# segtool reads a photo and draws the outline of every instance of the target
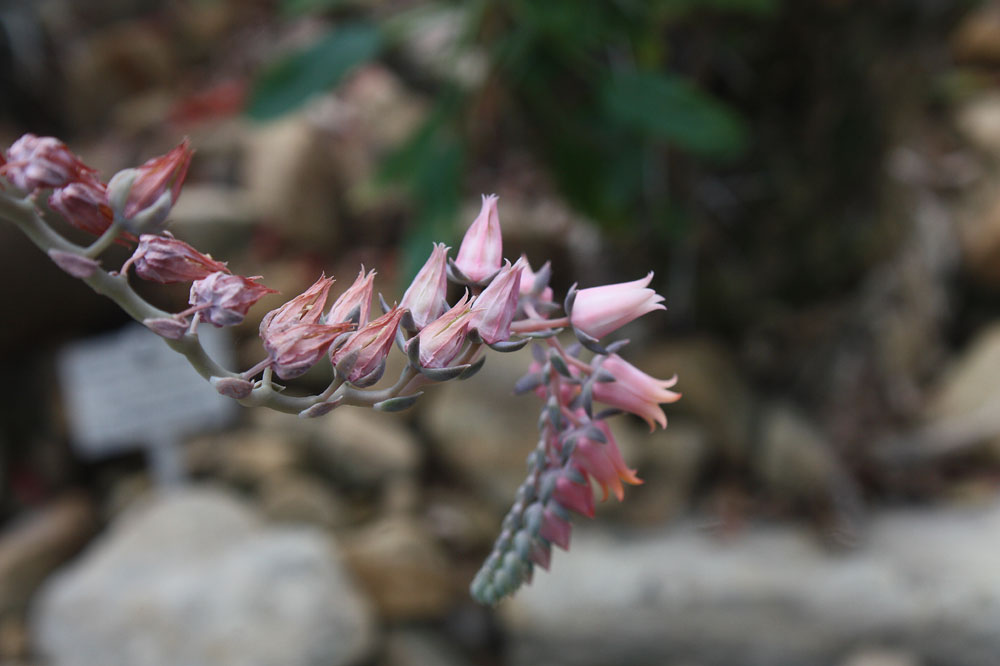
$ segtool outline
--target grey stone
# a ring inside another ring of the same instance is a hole
[[[385,653],[382,666],[466,666],[471,663],[443,637],[427,629],[415,628],[406,628],[390,632],[385,641]]]
[[[737,541],[721,544],[690,526],[663,533],[604,534],[579,529],[569,554],[557,554],[550,573],[538,572],[532,585],[501,606],[501,616],[511,635],[510,664],[537,663],[571,665],[621,663],[640,665],[686,660],[707,666],[825,666],[846,659],[861,645],[891,645],[919,661],[954,666],[990,666],[1000,652],[1000,600],[995,553],[1000,546],[1000,503],[978,510],[940,509],[932,511],[887,513],[874,518],[868,545],[850,554],[836,555],[822,549],[806,534],[791,528],[756,529]]]
[[[369,606],[342,569],[329,539],[317,530],[306,528],[266,528],[244,504],[219,491],[198,488],[158,495],[126,515],[75,564],[56,576],[44,589],[34,616],[33,631],[40,654],[53,666],[82,666],[116,664],[135,666],[259,665],[322,666],[354,664],[373,648],[374,630]]]

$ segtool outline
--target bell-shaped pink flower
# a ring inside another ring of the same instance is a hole
[[[111,225],[113,216],[107,201],[106,187],[94,178],[72,182],[56,189],[49,197],[49,206],[63,216],[73,227],[94,235],[100,235]]]
[[[447,287],[447,274],[446,270],[447,254],[450,248],[443,243],[435,243],[431,254],[406,291],[400,303],[400,307],[409,309],[417,328],[421,329],[440,315],[447,307],[446,297]]]
[[[595,506],[593,492],[589,483],[579,484],[560,474],[556,481],[552,497],[562,506],[588,518],[593,518],[595,514]],[[577,469],[582,473],[582,469]]]
[[[494,195],[487,196],[483,195],[481,212],[466,232],[454,263],[472,282],[479,282],[495,274],[502,267],[502,240],[498,212],[498,197]]]
[[[647,287],[653,276],[652,271],[644,278],[633,281],[579,290],[576,295],[570,319],[573,326],[593,337],[599,339],[648,312],[666,309],[662,304],[663,297]]]
[[[337,299],[324,319],[328,323],[336,323],[350,320],[353,310],[358,310],[358,317],[357,325],[361,327],[367,324],[369,320],[375,273],[373,269],[366,274],[363,266],[354,283],[342,294]]]
[[[57,188],[78,180],[86,180],[95,181],[94,170],[86,165],[61,141],[53,137],[40,137],[29,133],[24,135],[13,144],[7,152],[6,164],[0,167],[0,172],[17,187],[25,191],[32,191],[39,188],[48,187]]]
[[[209,256],[201,253],[188,244],[169,235],[161,236],[144,234],[139,237],[138,245],[127,265],[134,266],[136,274],[143,279],[166,284],[198,280],[216,272],[229,273],[225,263],[214,260]]]
[[[470,319],[469,328],[476,329],[484,341],[489,344],[507,340],[510,336],[510,325],[516,313],[520,291],[520,275],[526,261],[522,258],[512,266],[508,263],[501,271],[474,301],[475,313]]]
[[[619,448],[606,422],[597,420],[594,425],[602,432],[606,440],[605,444],[585,437],[578,438],[572,457],[601,487],[603,491],[602,501],[607,499],[609,488],[613,491],[619,502],[625,498],[622,482],[639,486],[643,481],[636,476],[636,471],[627,467],[623,459]]]
[[[676,376],[668,380],[657,379],[645,373],[613,353],[601,363],[600,367],[611,374],[616,380],[611,382],[594,382],[593,387],[593,398],[608,405],[627,411],[643,418],[653,431],[656,423],[665,429],[667,422],[666,416],[659,404],[670,403],[680,400],[681,394],[668,390],[676,384],[677,380]]]
[[[347,380],[354,384],[362,381],[366,386],[370,380],[373,384],[380,377],[387,357],[395,338],[402,316],[407,312],[404,308],[396,307],[384,315],[374,320],[353,334],[350,339],[332,353],[331,360],[335,367],[343,360],[356,352],[356,358],[348,374]]]
[[[322,317],[330,289],[335,279],[321,274],[319,279],[305,291],[287,302],[278,308],[267,313],[262,320],[260,326],[260,336],[266,341],[269,334],[283,329],[293,325],[308,324],[319,324]]]
[[[424,368],[442,368],[450,365],[460,353],[464,345],[472,311],[468,301],[469,295],[467,291],[456,305],[439,317],[425,326],[415,338],[419,345],[419,361]]]
[[[188,139],[184,139],[179,145],[164,155],[152,159],[137,168],[135,178],[131,185],[122,213],[124,218],[131,219],[141,212],[155,205],[164,193],[170,192],[172,205],[177,201],[193,155]]]
[[[192,283],[188,303],[197,308],[202,319],[218,327],[232,326],[240,323],[253,305],[266,294],[278,292],[256,282],[261,276],[248,278],[223,272],[217,272]]]

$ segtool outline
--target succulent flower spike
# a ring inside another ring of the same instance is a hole
[[[193,282],[190,291],[189,304],[198,309],[201,319],[210,323],[217,327],[232,326],[241,323],[248,311],[258,300],[267,294],[278,292],[258,283],[260,276],[248,278],[219,271]]]
[[[347,381],[356,386],[365,387],[377,382],[384,370],[386,358],[392,346],[402,317],[408,311],[397,306],[379,318],[374,320],[353,334],[348,341],[334,351],[331,356],[331,360],[335,367],[342,367],[340,363],[354,355],[354,359],[347,371]]]
[[[676,376],[668,380],[657,379],[643,372],[613,353],[600,364],[601,369],[609,373],[616,380],[609,382],[598,382],[593,385],[593,396],[595,400],[631,413],[641,417],[649,424],[651,433],[655,428],[655,423],[665,428],[668,420],[659,404],[675,402],[680,399],[681,394],[668,390],[676,384],[677,380]]]
[[[518,299],[520,292],[520,276],[526,261],[522,258],[512,266],[508,263],[475,300],[476,313],[470,320],[469,327],[476,330],[484,342],[491,344],[506,341],[510,336],[510,326],[517,311]]]
[[[107,201],[107,194],[105,186],[97,180],[81,180],[69,183],[55,190],[50,196],[48,201],[51,208],[61,214],[73,227],[94,235],[100,235],[111,226],[113,215]]]
[[[79,180],[96,181],[95,170],[86,165],[61,141],[53,137],[39,137],[30,133],[24,135],[13,144],[7,152],[6,163],[0,166],[0,173],[18,188],[27,192],[46,187],[57,188]]]
[[[494,195],[483,195],[481,212],[466,232],[454,263],[461,273],[473,282],[480,282],[495,274],[502,267],[502,240],[498,212],[498,197]]]
[[[662,304],[663,297],[647,287],[654,275],[651,271],[646,277],[630,282],[608,285],[580,290],[576,292],[570,314],[570,320],[574,327],[595,339],[599,339],[648,312],[666,309]]]
[[[446,297],[447,287],[447,255],[449,248],[443,243],[434,243],[432,253],[403,295],[400,306],[409,309],[417,328],[421,329],[439,316],[447,307]]]
[[[215,261],[209,256],[201,253],[188,244],[175,238],[169,234],[162,236],[147,234],[140,236],[138,246],[130,259],[123,268],[123,274],[129,265],[134,266],[136,274],[143,279],[166,284],[198,280],[216,272],[230,273],[224,262]]]
[[[360,327],[366,325],[369,320],[371,304],[373,293],[373,284],[376,273],[373,269],[366,274],[363,265],[355,281],[334,303],[324,320],[330,324],[347,321],[354,321]]]

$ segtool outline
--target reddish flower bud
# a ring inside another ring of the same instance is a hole
[[[486,288],[474,301],[476,312],[472,317],[469,324],[469,329],[476,329],[486,343],[491,344],[507,340],[510,336],[510,325],[516,313],[520,291],[520,275],[525,262],[523,258],[512,266],[508,263]]]
[[[431,255],[416,276],[404,294],[399,306],[409,309],[418,329],[422,328],[439,316],[447,307],[446,297],[447,287],[447,274],[446,269],[447,255],[449,248],[442,243],[434,243]]]
[[[651,271],[645,278],[629,282],[584,289],[577,292],[570,319],[573,326],[593,337],[599,339],[650,311],[667,309],[662,305],[663,297],[647,287],[654,275]]]
[[[496,273],[502,267],[502,240],[498,212],[498,197],[494,195],[484,196],[480,214],[465,233],[454,264],[472,281],[479,282]]]
[[[193,152],[189,145],[188,139],[184,139],[179,145],[164,155],[150,160],[135,169],[136,173],[124,203],[122,215],[125,219],[132,219],[139,213],[155,205],[164,193],[170,192],[171,204],[176,203],[190,164]]]
[[[331,356],[332,363],[336,366],[344,359],[356,354],[353,364],[347,372],[347,380],[354,384],[362,383],[368,385],[378,380],[384,367],[385,360],[394,341],[401,318],[408,311],[398,306],[359,330],[344,344],[335,350]]]
[[[213,260],[210,256],[200,253],[188,244],[169,235],[163,236],[145,234],[140,236],[138,245],[130,260],[138,276],[143,279],[167,284],[197,280],[216,272],[229,273],[225,263]]]
[[[256,282],[261,276],[248,278],[223,272],[217,272],[192,283],[189,298],[189,304],[198,308],[202,319],[218,327],[235,325],[240,323],[253,305],[266,294],[278,292]]]
[[[101,235],[112,223],[112,212],[107,202],[106,187],[101,183],[92,179],[73,182],[55,190],[49,198],[49,206],[63,216],[73,227],[95,235]]]
[[[291,379],[304,373],[319,361],[327,352],[330,346],[340,334],[350,330],[354,324],[350,322],[343,322],[334,325],[316,324],[301,324],[288,326],[280,330],[270,329],[263,340],[265,348],[272,362],[272,368],[281,379]]]
[[[53,137],[39,137],[30,133],[24,135],[13,144],[7,152],[7,160],[0,170],[15,186],[25,191],[30,191],[44,187],[61,187],[75,180],[94,180],[95,170],[86,165],[59,140]]]
[[[583,485],[575,483],[565,476],[561,475],[556,480],[552,497],[562,506],[588,518],[593,518],[595,514],[595,507],[593,493],[589,483]]]
[[[306,324],[319,324],[325,307],[329,291],[334,281],[333,277],[328,278],[321,274],[321,277],[303,293],[295,297],[278,308],[267,313],[260,324],[260,335],[266,341],[269,331],[278,331],[293,325]]]
[[[358,313],[358,319],[357,323],[359,327],[367,324],[369,320],[371,303],[373,292],[373,281],[376,274],[374,269],[365,274],[363,265],[355,281],[334,303],[324,320],[329,323],[335,323],[350,320],[354,311]]]
[[[465,342],[470,316],[472,311],[468,302],[469,295],[467,291],[456,305],[447,312],[424,327],[416,337],[419,345],[419,361],[424,368],[442,368],[450,365],[461,351]]]
[[[594,382],[593,387],[593,398],[608,405],[625,410],[643,418],[653,431],[656,423],[665,429],[667,422],[666,416],[659,405],[663,403],[671,403],[680,399],[681,394],[668,390],[676,384],[677,380],[676,376],[668,380],[657,379],[641,371],[615,354],[611,354],[600,365],[601,369],[610,373],[616,380],[611,382]]]

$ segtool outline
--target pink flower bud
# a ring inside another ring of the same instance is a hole
[[[136,174],[124,204],[122,215],[125,219],[131,219],[141,212],[155,205],[165,192],[171,192],[171,204],[176,203],[190,164],[193,152],[189,145],[188,139],[184,139],[179,145],[164,155],[151,159],[136,169]]]
[[[39,137],[30,133],[24,135],[11,146],[7,153],[7,160],[0,170],[15,186],[25,191],[32,191],[38,188],[49,187],[61,187],[75,180],[94,180],[95,170],[86,165],[59,140],[53,137]]]
[[[599,339],[648,312],[667,309],[662,305],[663,297],[647,287],[653,276],[651,272],[644,278],[629,282],[584,289],[577,292],[570,319],[575,327],[593,337]]]
[[[421,329],[440,315],[447,307],[446,297],[447,287],[447,276],[446,269],[447,255],[449,248],[442,243],[434,243],[431,255],[416,276],[404,294],[399,306],[409,309],[417,328]]]
[[[599,365],[616,379],[612,382],[594,382],[593,387],[593,398],[610,406],[619,408],[641,417],[649,424],[651,431],[655,429],[655,422],[665,429],[667,422],[666,416],[659,405],[663,403],[671,403],[680,399],[681,394],[668,390],[676,384],[677,380],[676,376],[668,380],[662,380],[654,378],[625,361],[616,354],[611,354]]]
[[[588,518],[593,518],[595,514],[595,504],[592,490],[589,482],[583,485],[575,483],[565,476],[561,475],[556,480],[552,497],[562,506]]]
[[[213,260],[210,256],[200,253],[188,244],[172,237],[144,234],[139,237],[139,243],[130,261],[134,266],[136,274],[143,279],[166,284],[191,281],[201,279],[215,272],[229,273],[225,263]]]
[[[535,288],[535,282],[536,274],[531,268],[530,264],[527,259],[526,255],[522,254],[521,258],[525,262],[521,273],[520,288],[520,295],[525,296],[530,295]],[[551,287],[545,286],[539,295],[540,300],[544,302],[552,302],[554,293]],[[547,261],[542,270],[550,264]]]
[[[200,315],[202,319],[218,327],[229,326],[239,324],[253,305],[266,294],[278,292],[256,282],[261,276],[248,278],[219,271],[192,283],[189,298],[189,304],[200,309]]]
[[[455,306],[423,328],[417,336],[419,347],[419,361],[424,368],[440,368],[449,366],[460,353],[465,342],[469,319],[472,311],[468,302],[469,295],[467,291]]]
[[[498,212],[498,197],[494,195],[487,196],[483,195],[481,212],[466,232],[455,260],[455,265],[472,281],[479,282],[496,273],[502,266],[502,240]]]
[[[112,223],[112,212],[107,202],[106,187],[100,182],[90,179],[70,183],[55,190],[49,198],[49,206],[63,216],[73,227],[94,235],[101,235]]]
[[[355,281],[334,303],[325,320],[329,323],[335,323],[349,320],[354,310],[358,312],[358,327],[363,326],[368,323],[373,292],[374,270],[369,271],[366,276],[363,266]]]
[[[539,532],[539,536],[558,546],[564,550],[568,550],[570,545],[571,525],[569,521],[562,518],[546,507],[543,512],[542,522]]]
[[[267,313],[260,324],[260,334],[265,343],[270,331],[278,331],[293,325],[306,324],[319,324],[322,317],[330,289],[334,281],[333,277],[327,278],[323,275],[305,291],[287,302],[278,308]]]
[[[584,437],[579,438],[573,453],[574,460],[602,487],[603,493],[602,501],[607,499],[609,486],[619,501],[623,501],[624,493],[622,481],[632,485],[639,485],[643,483],[636,475],[636,470],[629,469],[625,464],[618,446],[606,422],[598,421],[593,424],[604,434],[606,444]]]
[[[288,326],[280,330],[270,329],[263,341],[275,372],[281,379],[291,379],[305,373],[322,358],[339,335],[353,328],[352,322],[342,322],[334,325],[318,324],[301,324]]]
[[[476,311],[469,323],[469,329],[476,329],[486,343],[491,344],[507,340],[510,336],[510,325],[516,313],[520,291],[520,275],[526,261],[522,258],[512,266],[508,263],[486,288],[474,301]]]
[[[353,365],[348,372],[348,381],[355,384],[362,382],[367,385],[378,380],[384,367],[385,360],[394,341],[401,318],[408,311],[397,306],[386,314],[371,322],[351,336],[347,342],[335,350],[331,356],[332,363],[336,366],[344,359],[356,353]]]

